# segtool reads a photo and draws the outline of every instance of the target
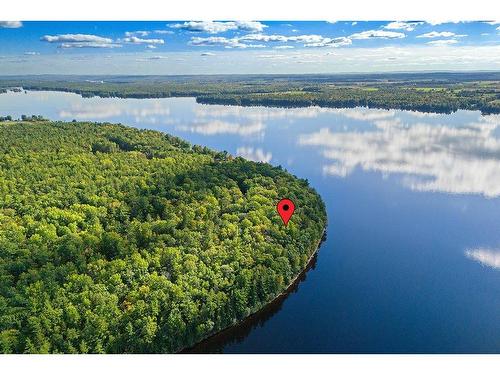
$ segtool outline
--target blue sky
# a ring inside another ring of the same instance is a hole
[[[0,74],[38,74],[53,73],[76,74],[204,74],[227,73],[319,73],[438,70],[500,70],[500,22],[466,22],[435,24],[412,21],[400,22],[310,21],[247,21],[241,21],[97,22],[14,22],[0,22]]]

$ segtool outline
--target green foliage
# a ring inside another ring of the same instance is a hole
[[[375,108],[415,110],[428,112],[449,113],[459,109],[470,110],[480,110],[483,114],[500,113],[500,72],[434,72],[430,73],[349,74],[323,75],[266,75],[156,76],[129,77],[109,76],[95,77],[83,76],[17,77],[0,79],[0,89],[22,87],[27,90],[49,90],[73,92],[86,97],[98,96],[105,97],[139,98],[194,97],[201,103],[252,106],[259,105],[281,107],[293,107],[316,106],[337,108],[363,106]]]
[[[188,144],[180,139],[154,131],[138,130],[118,125],[88,123],[39,121],[0,123],[0,351],[6,353],[81,353],[174,352],[247,316],[281,292],[301,270],[320,240],[327,220],[322,200],[304,181],[268,164],[256,163]],[[274,210],[277,199],[287,196],[295,201],[297,210],[287,228]]]

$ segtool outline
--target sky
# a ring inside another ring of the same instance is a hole
[[[214,21],[122,22],[44,22],[0,21],[0,75],[39,74],[201,74],[338,73],[363,72],[500,70],[500,22],[460,22],[439,24],[416,21],[375,21],[371,22],[341,21]]]

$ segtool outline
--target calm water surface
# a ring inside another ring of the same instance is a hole
[[[292,293],[246,324],[197,347],[195,351],[238,353],[395,353],[500,352],[500,116],[482,116],[477,112],[462,111],[449,115],[424,114],[418,112],[357,109],[326,109],[316,108],[282,109],[255,107],[250,108],[200,105],[191,98],[143,99],[82,98],[76,94],[48,92],[0,94],[0,115],[39,114],[51,119],[120,122],[127,125],[164,131],[192,142],[255,160],[283,166],[295,175],[308,179],[322,196],[327,206],[329,221],[327,240],[322,246],[315,263]]]

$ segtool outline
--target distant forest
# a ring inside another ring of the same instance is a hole
[[[361,106],[375,108],[412,110],[427,112],[450,113],[459,110],[478,110],[485,114],[500,113],[500,72],[467,72],[463,73],[403,73],[381,74],[305,75],[224,75],[202,76],[20,76],[0,77],[0,92],[12,89],[68,91],[87,97],[97,96],[104,97],[140,98],[195,97],[199,103],[249,106],[296,107],[312,106],[331,107],[354,107]]]

